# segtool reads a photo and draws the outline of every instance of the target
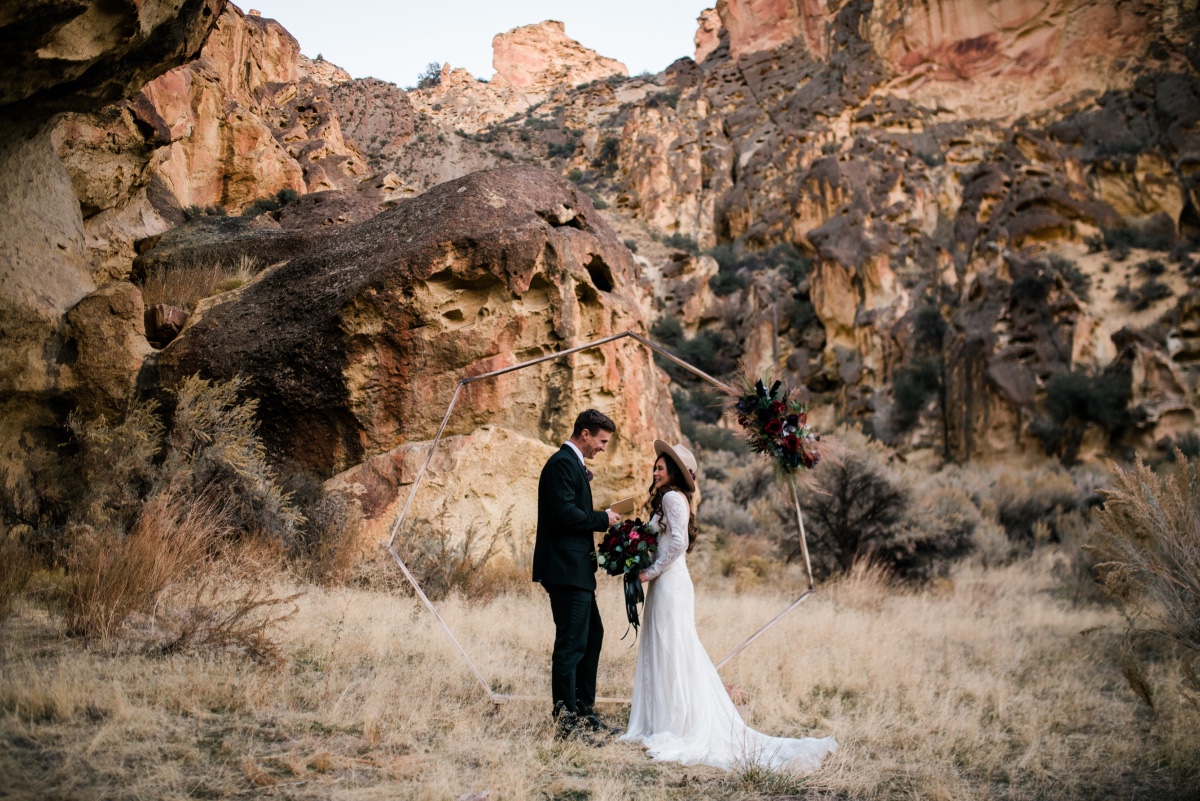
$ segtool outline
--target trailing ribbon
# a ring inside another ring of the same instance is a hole
[[[634,573],[625,573],[624,578],[624,589],[625,603],[628,625],[626,633],[622,636],[622,640],[627,636],[630,627],[634,630],[636,642],[640,622],[638,611],[638,604],[644,602],[645,598],[643,590],[638,574]]]

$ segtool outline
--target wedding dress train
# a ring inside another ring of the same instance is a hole
[[[729,770],[751,764],[807,772],[816,768],[825,755],[836,750],[834,737],[795,739],[769,736],[749,728],[741,718],[695,631],[694,590],[686,562],[688,504],[682,493],[668,492],[661,501],[665,525],[656,514],[650,522],[660,529],[659,551],[653,565],[646,572],[652,579],[647,589],[628,731],[619,739],[643,744],[653,759],[691,764],[705,764]]]

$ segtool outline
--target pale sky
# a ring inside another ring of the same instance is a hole
[[[277,19],[300,43],[303,54],[314,58],[318,53],[356,77],[373,77],[412,87],[427,64],[434,61],[468,69],[476,77],[488,79],[493,75],[491,40],[495,34],[548,19],[564,21],[566,34],[602,55],[624,62],[632,76],[644,71],[657,73],[681,56],[693,56],[697,16],[704,9],[715,5],[715,0],[605,0],[582,3],[557,0],[392,0],[238,0],[238,8],[260,10],[263,16]]]

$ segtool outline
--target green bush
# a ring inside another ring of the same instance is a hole
[[[1046,383],[1041,418],[1034,423],[1034,433],[1040,438],[1047,453],[1060,456],[1068,463],[1074,461],[1086,427],[1092,423],[1111,433],[1123,427],[1128,421],[1127,408],[1131,391],[1129,375],[1117,372],[1109,372],[1092,375],[1082,371],[1056,373]]]
[[[1135,311],[1141,311],[1158,301],[1172,296],[1173,292],[1169,285],[1159,281],[1154,277],[1148,277],[1138,288],[1132,288],[1128,285],[1119,286],[1114,297],[1119,301],[1127,304]]]
[[[571,158],[575,153],[577,146],[577,142],[571,139],[561,143],[550,143],[547,147],[547,158]]]
[[[182,211],[185,220],[189,221],[209,216],[218,216],[223,217],[227,215],[227,211],[223,205],[218,204],[209,206],[193,205],[185,207]]]
[[[724,297],[734,293],[744,288],[746,284],[746,279],[737,273],[724,271],[720,271],[709,279],[709,286],[713,293],[718,297]]]
[[[1125,227],[1101,229],[1105,248],[1111,250],[1139,248],[1149,250],[1169,250],[1175,243],[1175,238],[1172,232],[1165,226],[1125,226]]]
[[[1046,264],[1049,270],[1060,275],[1076,296],[1082,300],[1088,300],[1090,295],[1091,277],[1078,268],[1075,262],[1057,255],[1052,255],[1047,259]]]
[[[689,235],[682,234],[677,232],[664,237],[661,240],[662,244],[667,247],[685,251],[695,255],[699,255],[699,247],[695,240]]]
[[[429,62],[424,69],[418,76],[416,85],[417,89],[429,89],[440,85],[441,77],[441,65],[437,62]]]
[[[911,429],[919,418],[920,414],[941,384],[940,366],[933,359],[922,359],[912,364],[901,367],[893,374],[893,395],[894,403],[891,420],[892,427],[896,433],[904,433]]]
[[[679,91],[664,91],[648,96],[644,102],[645,108],[668,107],[674,110],[677,106],[679,98]]]

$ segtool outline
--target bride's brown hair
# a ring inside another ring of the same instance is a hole
[[[687,552],[690,553],[693,549],[696,538],[696,524],[692,509],[693,492],[687,489],[679,467],[675,464],[674,460],[664,455],[660,455],[656,461],[661,460],[665,463],[668,479],[664,486],[656,489],[652,481],[650,488],[651,497],[650,506],[652,515],[657,513],[661,516],[662,498],[669,491],[676,491],[682,494],[687,499],[688,511],[688,543]]]

